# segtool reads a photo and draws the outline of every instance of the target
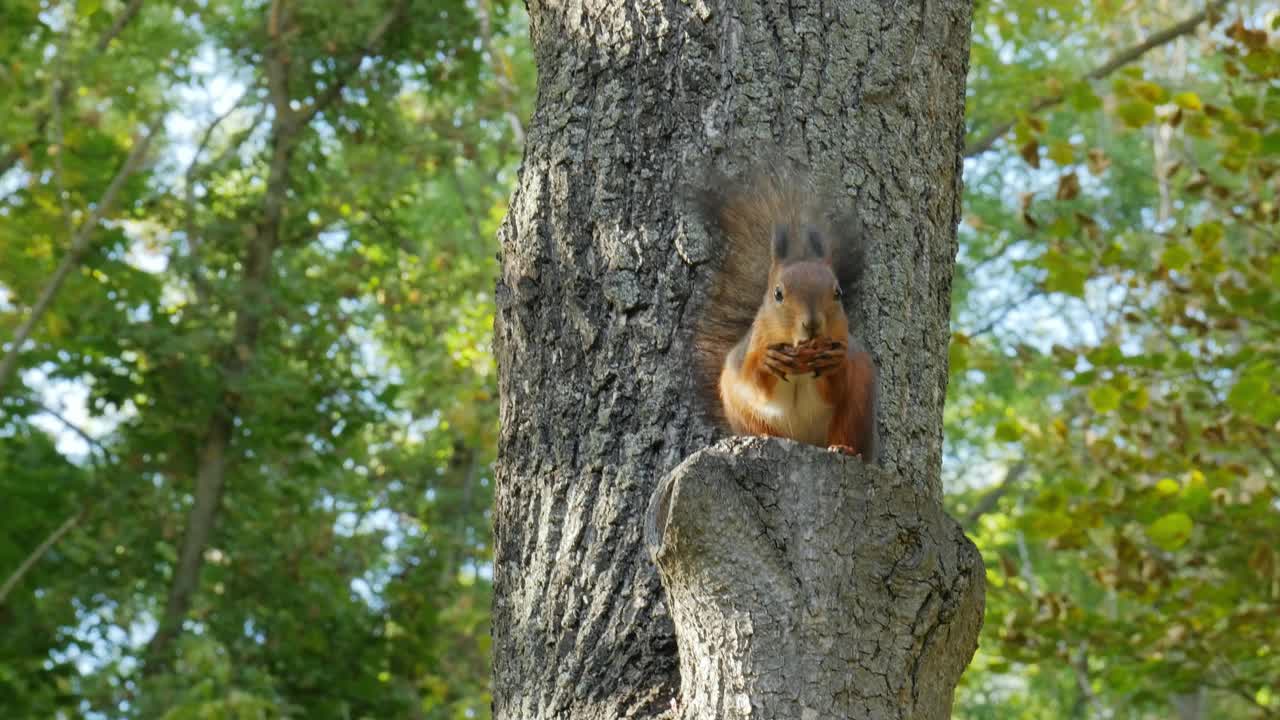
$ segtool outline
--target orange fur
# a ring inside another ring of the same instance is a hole
[[[819,381],[824,399],[833,406],[833,416],[828,429],[827,444],[833,446],[843,446],[849,448],[851,453],[866,458],[872,458],[876,452],[874,426],[876,370],[869,354],[851,349],[846,351],[846,359],[839,371]]]
[[[835,276],[824,262],[807,261],[776,267],[771,272],[771,292],[781,293],[782,301],[766,296],[744,344],[740,363],[735,361],[736,352],[731,352],[724,362],[719,381],[719,393],[724,414],[734,433],[782,437],[812,444],[836,447],[870,461],[874,456],[875,369],[869,354],[856,348],[848,331],[848,322],[835,291]],[[845,343],[838,358],[825,360],[818,377],[814,377],[815,353],[804,349],[815,341],[838,339]],[[768,367],[769,347],[783,344],[797,349],[785,381]]]

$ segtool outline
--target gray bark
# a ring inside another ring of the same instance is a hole
[[[704,420],[693,393],[690,338],[716,245],[673,191],[707,163],[768,145],[810,165],[852,203],[872,240],[864,285],[856,295],[852,324],[880,366],[882,470],[936,501],[940,498],[941,414],[945,391],[950,287],[958,210],[970,1],[776,3],[759,0],[607,3],[530,3],[531,34],[539,71],[538,104],[528,127],[524,166],[504,224],[495,331],[502,408],[495,510],[494,709],[497,719],[654,717],[671,706],[679,687],[674,627],[665,609],[662,588],[644,545],[641,519],[660,477],[721,434]]]
[[[664,480],[651,508],[648,530],[677,630],[682,680],[680,718],[948,718],[955,685],[976,649],[983,608],[984,567],[977,550],[934,497],[900,476],[824,450],[780,440],[734,438],[694,454]]]

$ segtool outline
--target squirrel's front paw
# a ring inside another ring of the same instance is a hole
[[[803,374],[811,370],[807,363],[798,357],[796,349],[792,346],[784,344],[774,344],[767,349],[763,360],[765,367],[783,381],[788,381],[788,375],[795,374]]]
[[[795,355],[797,359],[804,367],[806,372],[812,372],[814,377],[817,378],[841,365],[846,360],[845,344],[826,337],[820,337],[807,341],[796,348]]]

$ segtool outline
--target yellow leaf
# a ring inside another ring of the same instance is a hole
[[[1074,150],[1070,143],[1063,141],[1056,141],[1050,145],[1048,153],[1049,158],[1059,165],[1068,165],[1074,162]]]
[[[1185,92],[1177,94],[1173,98],[1173,102],[1183,109],[1199,111],[1203,109],[1203,105],[1197,94],[1193,92]]]
[[[1156,84],[1147,81],[1133,82],[1132,89],[1134,93],[1151,103],[1156,104],[1163,102],[1165,98],[1165,92],[1163,88]]]

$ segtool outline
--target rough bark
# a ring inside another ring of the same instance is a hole
[[[977,550],[937,501],[917,484],[854,459],[788,441],[735,438],[694,454],[665,478],[652,506],[647,531],[678,633],[682,683],[680,718],[919,718],[949,718],[954,687],[977,646],[983,608],[984,567]]]
[[[494,345],[500,368],[501,422],[495,517],[494,710],[498,719],[653,717],[671,705],[679,685],[674,634],[658,577],[645,549],[641,519],[660,477],[717,436],[693,403],[690,336],[716,245],[673,192],[709,161],[773,144],[814,168],[852,202],[872,239],[866,278],[852,320],[881,367],[882,468],[935,500],[940,496],[941,414],[945,392],[950,283],[954,259],[971,1],[877,2],[727,2],[529,3],[531,34],[539,71],[538,103],[527,130],[525,162],[502,231],[502,274],[498,282]]]

